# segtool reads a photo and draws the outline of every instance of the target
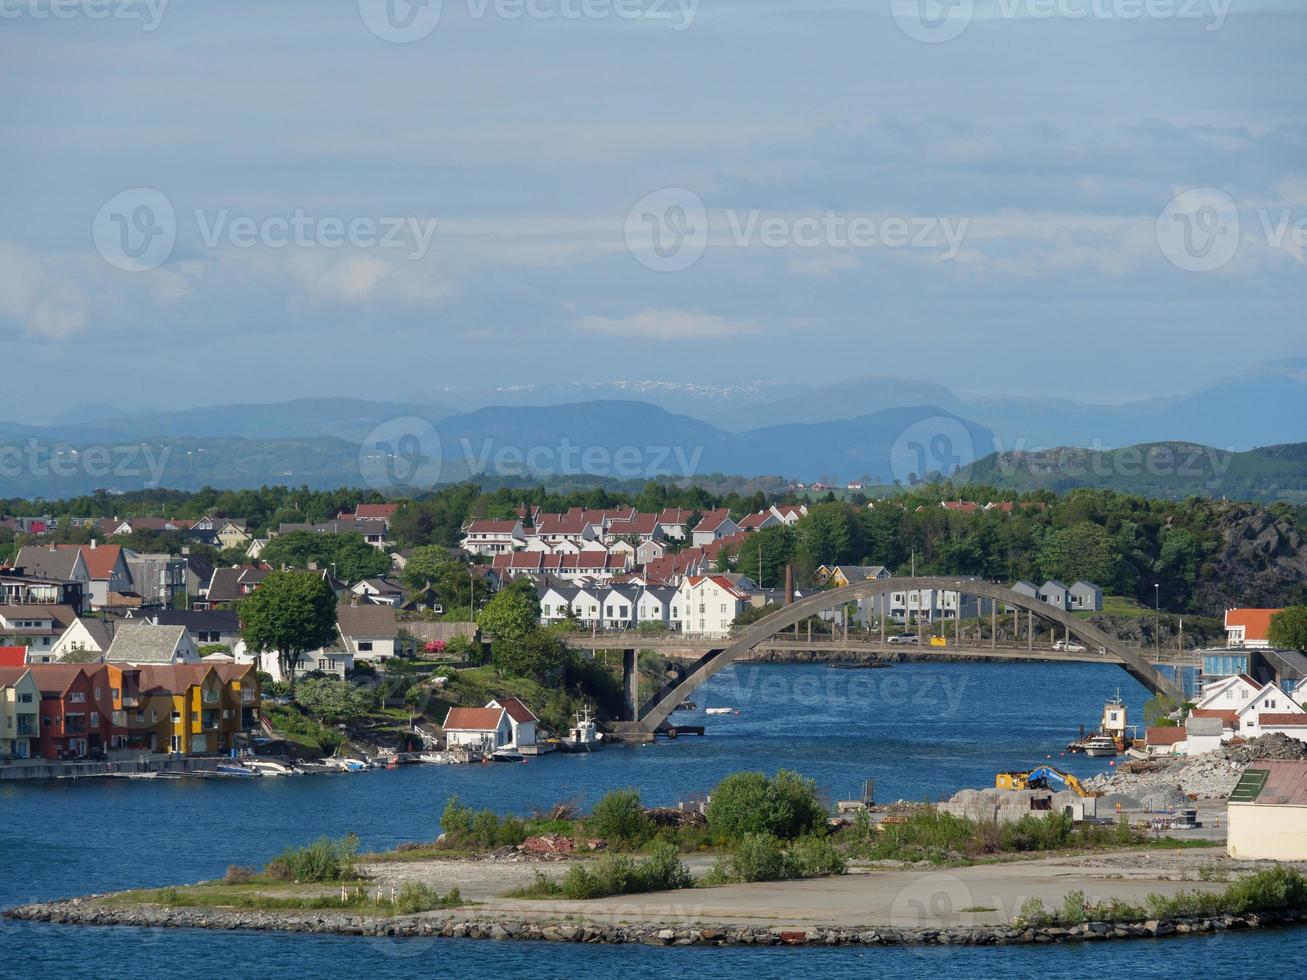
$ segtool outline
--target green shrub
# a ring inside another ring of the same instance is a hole
[[[681,862],[674,846],[663,843],[653,845],[648,857],[637,861],[626,855],[606,854],[592,865],[576,864],[571,867],[561,881],[555,881],[538,870],[532,885],[510,892],[511,897],[530,898],[564,897],[575,901],[618,895],[682,889],[693,886],[693,877]]]
[[[443,896],[435,889],[423,883],[415,882],[405,882],[391,904],[394,912],[401,914],[413,914],[439,908],[460,904],[462,898],[456,888],[448,894]]]
[[[642,806],[638,792],[633,789],[609,791],[595,805],[591,815],[585,823],[589,833],[609,841],[632,846],[641,844],[653,836],[654,828],[650,818]]]
[[[268,863],[266,870],[269,876],[281,880],[292,880],[306,882],[333,881],[355,877],[354,865],[358,852],[358,839],[356,835],[350,834],[342,838],[323,837],[304,847],[288,849]]]
[[[741,838],[732,853],[718,860],[714,867],[712,877],[714,881],[733,882],[758,882],[784,880],[790,877],[790,866],[781,841],[771,834],[749,832]]]
[[[1051,921],[1052,916],[1039,898],[1029,898],[1021,904],[1017,917],[1018,921],[1030,926],[1039,926]]]
[[[476,812],[461,803],[456,794],[448,799],[441,818],[441,828],[445,836],[445,846],[454,848],[486,850],[519,844],[527,837],[527,827],[525,821],[513,816],[501,818],[489,810]]]
[[[1061,912],[1059,917],[1061,922],[1068,925],[1078,925],[1087,921],[1088,905],[1085,894],[1081,889],[1067,893],[1064,897]]]
[[[806,878],[821,877],[844,874],[847,869],[847,862],[845,857],[834,845],[828,837],[814,836],[807,836],[795,841],[790,850],[790,858],[794,877]]]
[[[709,827],[720,840],[741,841],[747,833],[769,835],[785,840],[792,840],[825,826],[828,815],[818,799],[814,782],[789,771],[781,770],[771,779],[761,772],[740,772],[728,776],[713,790],[707,812]]]

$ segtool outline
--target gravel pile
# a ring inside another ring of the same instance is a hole
[[[1201,799],[1222,799],[1229,796],[1238,782],[1240,775],[1250,762],[1260,759],[1307,759],[1307,744],[1280,734],[1260,736],[1240,746],[1228,747],[1190,759],[1165,757],[1145,762],[1128,763],[1117,768],[1114,773],[1094,776],[1085,783],[1088,790],[1123,794],[1134,798],[1150,809],[1162,809],[1183,803],[1191,796]]]

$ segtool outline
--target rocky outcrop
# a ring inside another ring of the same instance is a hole
[[[538,921],[451,913],[388,917],[326,912],[268,912],[148,906],[110,907],[86,898],[21,906],[3,913],[12,919],[74,925],[274,931],[376,937],[428,937],[619,944],[722,946],[979,946],[1081,942],[1223,932],[1307,922],[1307,910],[1239,915],[1218,915],[1132,922],[1091,922],[1071,927],[1018,925],[927,929],[823,927],[784,929],[721,925],[672,928],[668,926]]]
[[[1224,504],[1213,509],[1221,544],[1209,559],[1201,575],[1196,597],[1197,604],[1203,609],[1220,610],[1234,606],[1273,607],[1307,602],[1307,542],[1290,522],[1264,509],[1237,504]]]

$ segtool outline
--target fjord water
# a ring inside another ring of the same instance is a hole
[[[525,812],[568,798],[588,805],[610,788],[635,786],[647,802],[668,804],[706,791],[731,770],[791,768],[812,777],[835,798],[853,796],[866,778],[875,778],[877,799],[937,799],[965,786],[991,785],[995,770],[1053,762],[1082,776],[1105,770],[1108,761],[1058,755],[1082,724],[1095,725],[1104,699],[1120,690],[1139,724],[1147,692],[1123,672],[1108,666],[1065,664],[906,664],[883,670],[840,670],[814,665],[736,665],[696,692],[698,710],[673,716],[683,724],[707,724],[709,734],[640,748],[611,747],[590,756],[549,756],[516,766],[412,767],[350,775],[248,780],[127,781],[110,779],[0,785],[0,905],[219,877],[229,864],[257,866],[288,844],[354,831],[368,850],[436,837],[440,812],[448,795],[502,812]],[[948,950],[665,949],[433,940],[392,940],[175,930],[85,929],[7,922],[0,923],[0,977],[30,977],[56,963],[65,976],[164,976],[188,964],[223,977],[424,977],[440,972],[547,977],[710,975],[727,978],[789,976],[797,970],[839,977],[877,972],[900,977],[1179,973],[1199,961],[1208,977],[1243,976],[1252,957],[1262,969],[1301,964],[1301,931],[1078,946]],[[740,715],[705,717],[708,706],[738,707]]]

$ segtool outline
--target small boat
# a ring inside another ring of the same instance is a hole
[[[696,703],[692,701],[687,700],[679,703],[673,710],[676,711],[693,711],[697,709]]]
[[[582,712],[577,714],[567,736],[559,739],[558,750],[568,753],[582,753],[595,751],[601,747],[603,736],[598,730],[588,707]]]
[[[272,775],[279,776],[296,774],[296,770],[288,766],[273,760],[257,759],[250,759],[243,763],[244,767],[264,775]]]
[[[493,752],[491,756],[492,761],[497,762],[525,762],[525,756],[521,753],[513,749],[503,748]]]
[[[724,715],[739,714],[739,710],[731,707],[711,707],[706,709],[706,714],[719,716]]]
[[[248,778],[252,778],[260,775],[260,773],[240,765],[230,764],[221,764],[215,767],[215,772],[221,775]]]
[[[1084,753],[1091,757],[1116,756],[1119,751],[1117,744],[1111,736],[1104,734],[1098,734],[1081,743]]]

